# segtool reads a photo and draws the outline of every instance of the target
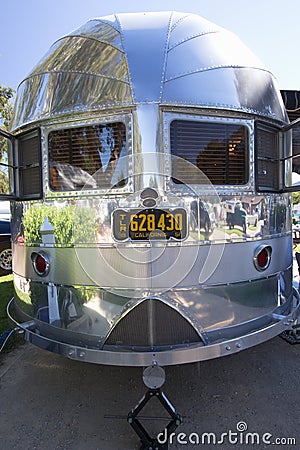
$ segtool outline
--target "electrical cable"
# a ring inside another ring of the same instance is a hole
[[[9,329],[8,331],[4,332],[0,335],[0,344],[2,340],[3,342],[0,348],[0,353],[2,352],[6,344],[11,336],[15,333],[16,329]],[[7,335],[6,336],[6,337],[3,336]]]

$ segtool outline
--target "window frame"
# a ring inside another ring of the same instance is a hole
[[[264,121],[258,118],[255,122],[255,130],[254,128],[255,141],[255,188],[257,192],[262,193],[274,193],[281,192],[282,188],[282,175],[281,158],[282,156],[281,137],[280,133],[282,128],[278,125]],[[258,133],[259,130],[263,131],[268,132],[273,135],[276,140],[276,148],[277,154],[274,158],[265,156],[259,156],[258,139],[259,138]],[[264,161],[272,163],[277,164],[277,186],[264,186],[259,180],[259,161]]]
[[[203,190],[212,186],[218,191],[227,192],[237,191],[241,192],[248,191],[246,192],[253,191],[254,187],[254,174],[253,170],[254,152],[254,119],[241,117],[226,116],[203,114],[199,115],[188,113],[184,113],[164,112],[164,147],[172,159],[172,156],[177,157],[171,151],[171,135],[170,137],[171,123],[175,120],[182,120],[209,123],[240,125],[247,128],[248,140],[248,154],[246,157],[247,162],[248,180],[245,184],[197,184],[189,183],[189,186],[193,187],[193,189],[199,190],[199,186]],[[183,185],[175,183],[172,179],[172,168],[170,162],[169,177],[168,183],[171,189],[180,189],[184,190]]]
[[[130,166],[132,163],[132,159],[127,157],[132,156],[132,119],[131,114],[124,114],[120,115],[108,115],[104,117],[97,117],[96,119],[76,120],[72,120],[61,122],[55,122],[46,126],[42,127],[42,137],[44,148],[44,152],[46,156],[44,159],[44,183],[45,197],[48,198],[69,197],[107,195],[123,193],[129,193],[133,192],[133,187],[132,178],[130,174]],[[52,190],[50,183],[50,163],[48,141],[49,135],[51,132],[69,129],[73,129],[98,125],[104,125],[119,122],[125,125],[126,146],[127,168],[127,182],[124,186],[111,189],[106,187],[100,187],[81,190],[82,189],[70,190]]]
[[[256,120],[258,125],[263,124],[264,127],[274,131],[274,136],[276,135],[278,147],[277,152],[277,158],[271,159],[278,164],[278,170],[277,187],[271,188],[263,187],[259,185],[257,178],[258,173],[257,168],[258,159],[257,156],[257,148],[256,151],[255,163],[256,183],[256,188],[257,192],[274,193],[285,193],[300,192],[300,183],[297,185],[286,185],[286,179],[288,175],[292,176],[292,164],[293,158],[298,157],[300,158],[300,151],[298,156],[294,154],[293,139],[293,130],[300,127],[300,117],[289,124],[282,126],[271,124],[260,120]],[[255,142],[257,142],[257,136],[255,132]],[[255,131],[257,128],[256,124]]]
[[[282,155],[280,159],[281,167],[281,175],[282,187],[281,192],[300,192],[300,183],[296,185],[289,185],[291,186],[286,185],[286,174],[287,164],[290,163],[290,173],[292,173],[292,164],[293,158],[300,158],[300,152],[299,155],[294,154],[293,139],[293,132],[296,128],[300,128],[300,118],[298,118],[289,124],[281,128],[279,134],[281,142],[282,150]]]
[[[9,133],[2,129],[0,131],[0,135],[10,141],[10,148],[12,164],[7,166],[11,168],[10,177],[10,183],[13,188],[13,192],[9,194],[0,194],[0,200],[31,200],[40,199],[43,197],[42,176],[42,168],[41,131],[39,127],[16,134]],[[37,137],[38,149],[38,162],[36,162],[32,165],[31,163],[24,166],[20,165],[20,154],[21,142],[35,136]],[[22,170],[32,169],[30,168],[39,168],[39,190],[34,193],[24,194],[22,179]]]
[[[42,157],[41,134],[41,129],[38,127],[22,133],[16,136],[17,140],[17,170],[18,174],[17,179],[17,189],[19,192],[19,198],[22,200],[32,200],[39,199],[43,198],[43,184],[42,161]],[[34,136],[38,137],[37,138],[38,146],[38,162],[36,162],[32,165],[31,163],[25,166],[21,166],[19,163],[20,155],[20,143],[28,138],[29,139]],[[32,169],[30,168],[39,168],[39,175],[40,179],[39,182],[39,192],[31,194],[23,194],[22,170]]]
[[[16,189],[16,177],[15,170],[16,172],[15,159],[15,136],[12,134],[1,128],[0,129],[0,134],[1,138],[6,139],[9,145],[8,152],[7,156],[11,156],[10,157],[12,164],[7,164],[0,163],[0,168],[5,165],[9,170],[10,168],[9,174],[9,178],[8,180],[12,189],[12,192],[8,193],[1,193],[0,196],[0,201],[5,200],[13,200],[17,198]]]

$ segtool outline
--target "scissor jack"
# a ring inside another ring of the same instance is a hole
[[[143,373],[143,380],[148,389],[144,396],[143,396],[139,402],[127,416],[127,420],[141,440],[141,445],[140,450],[164,450],[168,449],[169,437],[182,422],[182,417],[176,411],[174,407],[164,393],[160,389],[165,381],[165,372],[163,368],[154,363],[153,365],[146,368]],[[139,414],[149,401],[154,398],[156,398],[167,412],[169,416],[170,420],[168,424],[161,433],[160,433],[155,437],[151,437],[140,421]]]
[[[293,289],[293,307],[298,309],[298,318],[296,314],[295,320],[292,323],[290,329],[289,329],[285,331],[280,334],[280,337],[286,341],[290,344],[300,344],[300,317],[299,313],[300,297],[300,283],[299,281],[298,291],[295,286]],[[299,274],[299,278],[300,276],[300,253],[296,251],[296,258],[298,266]]]

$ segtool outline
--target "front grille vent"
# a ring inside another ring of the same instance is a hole
[[[159,347],[170,347],[202,342],[200,336],[191,324],[177,311],[159,299],[153,298],[143,301],[126,314],[119,321],[113,329],[106,340],[105,345],[134,348],[139,347],[150,351]]]

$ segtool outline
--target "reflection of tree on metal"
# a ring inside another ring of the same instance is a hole
[[[125,126],[121,121],[116,123],[92,125],[60,130],[55,130],[49,133],[48,141],[49,147],[49,159],[50,165],[49,169],[50,183],[51,188],[57,191],[87,189],[104,188],[113,185],[121,186],[125,184],[126,174],[126,166],[124,169],[120,163],[120,158],[126,154],[126,135]]]
[[[2,86],[0,84],[0,123],[1,131],[7,130],[8,131],[10,127],[10,122],[12,114],[12,104],[11,100],[14,94],[13,88]],[[0,136],[0,194],[9,194],[10,192],[9,180],[7,163],[8,163],[7,157],[8,153],[8,144],[7,140]]]
[[[60,191],[65,190],[78,190],[84,188],[97,188],[96,182],[93,177],[79,167],[73,166],[69,164],[64,164],[58,163],[51,166],[49,171],[50,173],[50,185],[52,189]]]

